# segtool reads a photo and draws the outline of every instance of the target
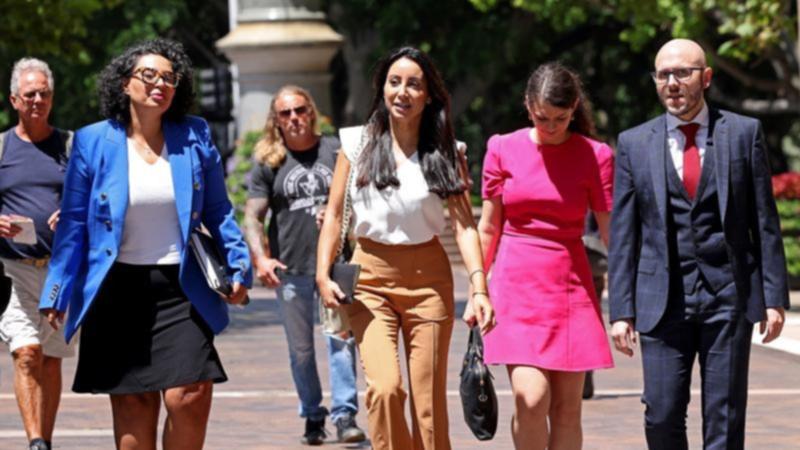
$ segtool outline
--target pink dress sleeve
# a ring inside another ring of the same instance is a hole
[[[599,172],[598,176],[593,177],[593,181],[590,188],[590,208],[596,212],[611,212],[613,201],[614,158],[612,149],[606,144],[601,144],[596,148],[595,153]]]
[[[494,135],[489,140],[487,144],[487,152],[484,160],[482,178],[482,198],[487,199],[502,196],[507,172],[503,169],[499,143],[500,139],[500,135]]]

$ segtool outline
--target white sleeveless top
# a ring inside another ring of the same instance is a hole
[[[408,245],[424,243],[443,233],[445,222],[442,198],[428,191],[428,186],[421,170],[421,165],[416,152],[397,168],[397,177],[401,185],[397,189],[390,186],[381,191],[371,184],[360,189],[356,188],[356,182],[358,167],[354,156],[360,154],[361,135],[364,126],[341,128],[339,133],[343,151],[351,164],[351,170],[357,171],[349,188],[353,204],[353,232],[356,237],[363,237],[381,243],[395,245]]]
[[[149,164],[136,152],[134,143],[129,137],[127,142],[129,189],[128,205],[123,228],[122,240],[117,261],[128,264],[143,265],[167,265],[180,263],[180,255],[183,245],[175,200],[175,196],[171,170],[166,145],[162,149],[161,155],[153,165]]]

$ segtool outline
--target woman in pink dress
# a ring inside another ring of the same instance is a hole
[[[587,207],[594,212],[603,240],[607,243],[610,212],[612,201],[613,155],[609,146],[590,138],[595,131],[590,108],[577,75],[558,63],[549,63],[538,68],[528,80],[525,103],[534,126],[490,138],[483,168],[483,209],[479,229],[487,268],[494,262],[489,292],[496,310],[497,327],[485,336],[485,359],[488,364],[506,364],[516,403],[512,431],[516,448],[537,449],[580,449],[582,444],[581,417],[581,397],[585,371],[612,367],[613,363],[587,258],[581,239]]]

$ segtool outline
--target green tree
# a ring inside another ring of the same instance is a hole
[[[91,16],[100,10],[117,4],[120,0],[74,0],[70,1],[48,0],[0,0],[0,11],[3,11],[3,28],[0,40],[0,62],[3,66],[0,70],[0,102],[4,102],[8,94],[7,90],[12,62],[25,55],[35,56],[46,59],[58,56],[80,63],[85,63],[91,59],[82,41],[90,34],[87,22]],[[10,105],[5,105],[0,111],[0,129],[4,128],[11,122]]]
[[[0,0],[0,10],[4,11],[4,25],[0,48],[0,92],[7,93],[8,77],[14,60],[27,55],[39,57],[47,61],[56,74],[56,94],[52,122],[60,127],[75,128],[99,119],[96,89],[97,75],[108,62],[125,48],[135,42],[160,36],[174,39],[183,43],[196,67],[208,67],[225,63],[225,59],[214,51],[214,42],[227,32],[227,0],[213,0],[198,2],[187,0],[140,0],[133,2],[117,0]],[[0,113],[0,129],[7,127],[13,119],[10,106],[5,101]]]
[[[580,0],[565,2],[554,0],[514,0],[513,5],[551,23],[556,30],[565,32],[598,17],[609,23],[618,23],[622,25],[618,38],[636,50],[665,35],[695,39],[704,46],[715,69],[723,72],[742,86],[752,89],[751,95],[743,96],[716,89],[710,93],[713,99],[729,107],[755,115],[800,115],[800,75],[798,63],[798,44],[795,17],[796,0],[610,0],[603,2]],[[480,9],[489,12],[505,1],[498,0],[469,0]]]
[[[706,47],[716,74],[709,96],[716,105],[764,119],[773,158],[773,166],[778,172],[787,168],[781,147],[797,117],[798,93],[796,43],[789,0],[568,0],[457,0],[385,2],[374,0],[329,0],[325,2],[333,26],[347,37],[343,53],[344,91],[342,95],[345,123],[362,122],[369,103],[369,71],[377,57],[399,45],[412,44],[430,52],[443,72],[453,96],[453,110],[459,138],[468,142],[473,175],[479,172],[486,139],[495,132],[506,132],[529,123],[522,104],[526,78],[537,65],[550,60],[560,60],[579,71],[595,108],[600,138],[613,142],[617,133],[662,111],[649,73],[658,47],[673,36],[687,36],[700,41]]]
[[[329,0],[328,5],[330,19],[339,32],[346,36],[344,52],[348,93],[343,122],[352,123],[363,121],[369,103],[370,83],[367,76],[375,60],[391,48],[406,44],[414,45],[428,51],[436,61],[447,82],[453,98],[452,111],[456,121],[458,138],[467,142],[472,174],[477,188],[486,139],[494,133],[507,132],[529,123],[523,103],[526,80],[534,68],[545,62],[558,59],[579,70],[596,108],[600,134],[603,139],[610,139],[619,131],[657,112],[658,104],[647,69],[654,45],[647,43],[637,49],[618,43],[616,39],[600,39],[596,37],[617,35],[623,27],[600,17],[589,17],[573,28],[565,29],[528,11],[521,10],[506,2],[495,4],[488,13],[463,0],[409,0],[387,4],[373,0]]]

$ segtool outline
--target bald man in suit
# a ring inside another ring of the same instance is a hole
[[[750,346],[753,324],[758,323],[765,343],[778,337],[782,329],[785,308],[789,308],[786,269],[778,216],[772,194],[766,147],[760,121],[708,106],[703,93],[710,86],[712,73],[701,47],[691,40],[677,39],[666,43],[657,54],[653,79],[666,113],[620,134],[617,149],[609,260],[609,299],[613,341],[618,350],[631,356],[639,334],[643,361],[646,440],[650,449],[687,450],[686,421],[693,361],[698,356],[702,383],[703,436],[705,449],[743,450]]]

